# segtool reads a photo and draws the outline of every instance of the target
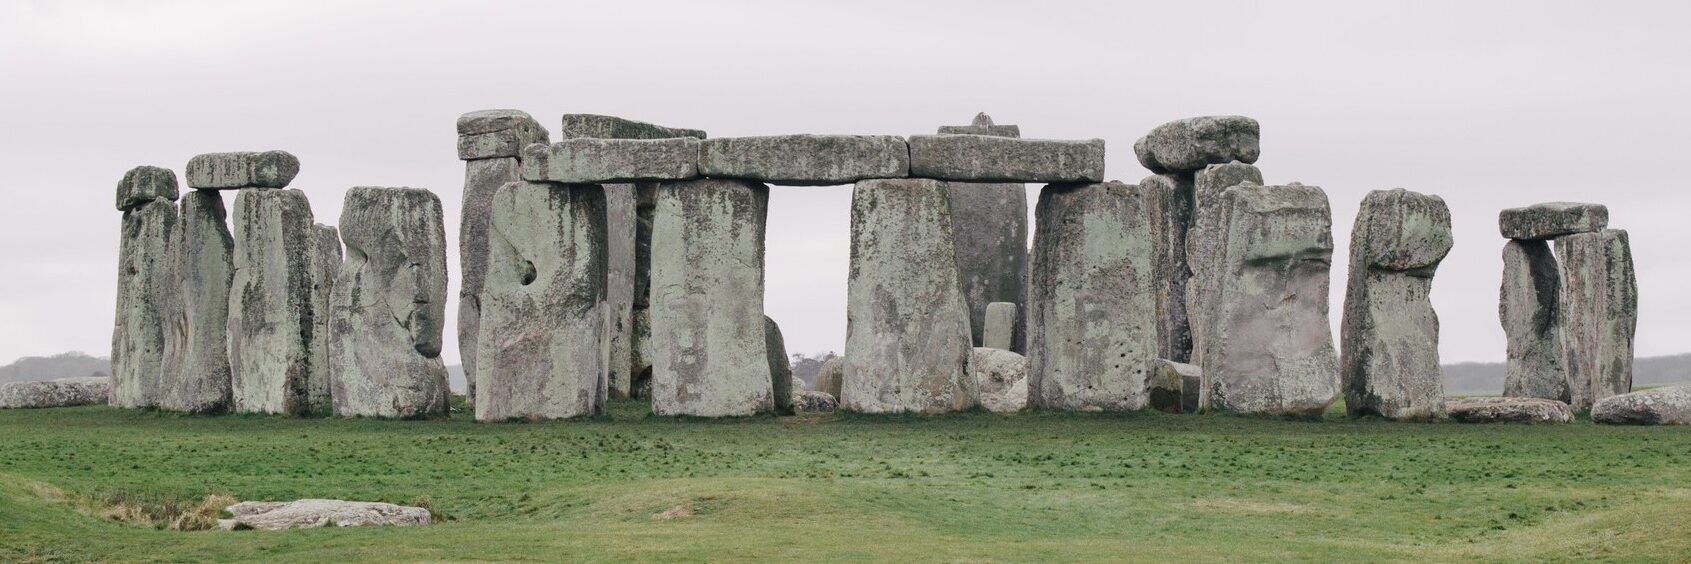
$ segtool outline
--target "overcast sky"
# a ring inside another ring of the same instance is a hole
[[[523,108],[556,133],[561,113],[601,113],[706,130],[712,137],[790,133],[925,134],[985,111],[1034,138],[1105,138],[1109,147],[1107,177],[1135,183],[1147,174],[1130,150],[1135,139],[1165,120],[1208,114],[1245,114],[1263,124],[1261,167],[1269,183],[1301,182],[1326,188],[1335,214],[1334,315],[1341,311],[1349,233],[1360,199],[1370,190],[1400,187],[1441,195],[1454,212],[1456,247],[1438,271],[1432,296],[1443,323],[1444,360],[1502,360],[1505,342],[1496,316],[1502,243],[1495,221],[1500,208],[1556,199],[1607,203],[1613,227],[1630,230],[1640,284],[1639,356],[1691,352],[1691,295],[1678,286],[1691,278],[1691,262],[1680,246],[1691,232],[1687,153],[1691,148],[1691,2],[1062,2],[465,2],[0,2],[0,361],[72,350],[108,354],[113,315],[120,213],[113,208],[114,185],[131,166],[151,163],[177,171],[196,153],[284,148],[303,161],[294,186],[308,194],[319,222],[336,224],[345,189],[364,184],[433,189],[444,201],[456,299],[456,229],[464,165],[456,159],[454,119],[466,110]],[[782,325],[791,351],[841,350],[844,342],[849,188],[775,187],[771,195],[765,310]]]

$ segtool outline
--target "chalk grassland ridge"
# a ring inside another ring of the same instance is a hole
[[[636,403],[613,402],[611,418],[522,424],[476,424],[465,421],[312,420],[265,416],[192,417],[98,407],[0,412],[0,561],[103,560],[432,561],[436,560],[741,561],[817,560],[994,561],[1225,559],[1253,561],[1335,560],[1408,561],[1680,560],[1691,553],[1691,434],[1680,428],[1427,424],[1334,420],[1317,423],[1234,416],[1043,413],[1003,416],[972,412],[933,417],[759,417],[718,421],[648,417]],[[427,497],[443,520],[429,527],[268,532],[180,532],[103,519],[76,501],[108,498],[192,505],[212,493],[245,499],[343,498],[402,502]]]

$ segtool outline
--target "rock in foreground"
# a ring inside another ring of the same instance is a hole
[[[222,529],[233,529],[242,525],[255,529],[276,530],[330,526],[347,527],[351,526],[412,525],[425,525],[431,523],[431,513],[425,508],[374,502],[365,502],[319,499],[304,499],[290,502],[240,502],[226,508],[234,518],[218,520]]]
[[[104,403],[110,390],[111,378],[101,377],[72,378],[44,381],[18,382],[0,385],[0,409],[63,407]]]
[[[1448,400],[1444,403],[1444,409],[1452,420],[1464,423],[1566,423],[1572,421],[1572,414],[1567,404],[1557,400],[1517,397],[1488,397],[1484,398],[1468,398]]]
[[[1673,386],[1611,396],[1597,400],[1591,410],[1591,418],[1595,423],[1604,424],[1653,425],[1664,424],[1682,425],[1691,424],[1691,386]]]
[[[792,411],[796,413],[823,413],[835,411],[838,405],[835,396],[826,392],[799,390],[794,392],[791,396]]]
[[[973,366],[981,405],[987,410],[997,413],[1011,413],[1023,410],[1029,401],[1028,376],[1029,362],[1026,357],[1010,351],[991,348],[978,347],[973,349]]]

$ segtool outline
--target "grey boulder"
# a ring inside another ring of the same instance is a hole
[[[274,150],[261,152],[237,152],[202,154],[191,158],[183,173],[188,186],[195,189],[285,188],[293,180],[300,170],[300,161],[293,155],[285,151]]]
[[[1535,398],[1571,402],[1572,396],[1568,380],[1562,340],[1561,279],[1556,260],[1547,242],[1532,240],[1511,240],[1505,246],[1502,255],[1504,265],[1500,290],[1499,319],[1507,340],[1505,375],[1503,396]]]
[[[120,211],[127,211],[159,199],[173,201],[178,200],[178,185],[176,175],[169,169],[152,166],[138,166],[126,172],[116,190],[116,208]]]
[[[1260,127],[1256,120],[1243,116],[1207,116],[1176,120],[1159,126],[1137,141],[1134,147],[1136,155],[1143,166],[1155,172],[1190,172],[1203,169],[1206,165],[1233,162],[1254,163],[1260,155]]]
[[[1153,380],[1164,384],[1166,390],[1170,389],[1177,390],[1179,395],[1177,402],[1153,398],[1153,407],[1162,411],[1180,413],[1196,413],[1200,407],[1202,383],[1202,369],[1198,366],[1160,358],[1158,368],[1159,372]]]
[[[388,526],[426,525],[431,523],[431,512],[425,508],[377,502],[365,502],[319,499],[302,499],[289,502],[239,502],[226,508],[232,518],[220,520],[219,524],[223,529],[246,528],[266,530],[280,530],[329,526],[347,527],[358,526]]]
[[[1463,398],[1444,401],[1444,410],[1450,419],[1463,423],[1566,423],[1572,421],[1573,417],[1568,405],[1562,401],[1534,398],[1491,397],[1487,398]]]
[[[894,136],[818,135],[790,135],[707,139],[701,145],[698,172],[707,177],[748,179],[779,185],[842,185],[866,179],[906,177],[910,169],[910,151],[904,139]]]
[[[1028,405],[1029,397],[1028,379],[1029,361],[1022,355],[1002,349],[978,347],[973,349],[973,365],[980,405],[989,411],[997,413],[1011,413],[1020,411]]]
[[[793,393],[791,401],[795,413],[823,413],[835,411],[838,406],[836,397],[825,392],[815,391],[801,391]]]
[[[981,341],[983,347],[1010,351],[1014,351],[1014,331],[1019,315],[1017,304],[1008,302],[992,302],[987,305],[983,318],[984,329]]]
[[[0,384],[0,409],[45,408],[74,406],[104,403],[111,390],[111,379],[104,377],[92,377],[88,378],[73,378],[43,381],[16,382]]]
[[[1601,424],[1648,425],[1691,425],[1691,386],[1672,386],[1622,394],[1599,399],[1594,403],[1590,414],[1593,422]]]
[[[981,135],[917,135],[909,138],[909,172],[911,176],[951,180],[986,182],[1100,182],[1104,179],[1105,145],[1103,139],[1079,140],[1027,139]]]
[[[1538,203],[1527,207],[1504,209],[1499,215],[1499,226],[1502,237],[1518,240],[1534,240],[1547,239],[1570,234],[1595,232],[1604,229],[1609,221],[1607,207],[1599,204],[1564,202]]]
[[[550,133],[528,114],[519,110],[499,109],[470,112],[459,117],[457,121],[458,140],[457,145],[460,160],[470,160],[509,157],[516,157],[523,148],[530,144],[548,142]]]

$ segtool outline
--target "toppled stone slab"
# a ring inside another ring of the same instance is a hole
[[[303,499],[289,502],[240,502],[226,508],[233,518],[219,520],[219,526],[227,530],[243,527],[255,529],[276,530],[330,526],[348,527],[355,526],[388,526],[426,525],[432,523],[429,509],[376,502],[365,502],[319,499]]]
[[[749,415],[774,410],[774,398],[765,338],[765,318],[763,313],[765,232],[768,207],[768,187],[756,182],[733,180],[696,180],[659,184],[651,242],[651,270],[652,402],[654,414],[712,417]]]
[[[160,199],[170,201],[176,201],[179,195],[177,179],[173,171],[165,168],[150,166],[138,166],[126,172],[116,189],[116,208],[120,211],[127,211]]]
[[[1593,422],[1601,424],[1636,425],[1691,425],[1691,386],[1672,386],[1622,394],[1599,399],[1594,403],[1590,414]]]
[[[231,376],[228,352],[228,318],[229,298],[234,268],[234,241],[227,225],[222,195],[212,191],[192,191],[181,198],[177,228],[173,234],[175,289],[168,303],[168,328],[158,406],[164,409],[196,413],[218,412],[228,408],[231,400]]]
[[[969,369],[972,352],[967,305],[961,289],[954,248],[954,232],[946,182],[928,179],[894,179],[860,181],[853,189],[851,220],[851,261],[848,280],[848,333],[845,347],[841,407],[847,410],[871,413],[933,413],[966,409],[977,403],[975,380]]]
[[[833,395],[823,392],[802,390],[794,393],[791,399],[795,413],[823,413],[835,411],[838,406],[837,399]]]
[[[1463,398],[1444,401],[1444,410],[1450,419],[1463,423],[1566,423],[1572,421],[1573,417],[1568,405],[1562,401],[1534,398],[1516,398],[1499,397],[1495,398]]]
[[[837,398],[842,389],[843,377],[843,358],[835,357],[823,362],[820,368],[812,387],[816,391],[827,393]]]
[[[984,326],[982,341],[982,347],[1011,351],[1013,352],[1013,338],[1015,326],[1019,317],[1017,304],[1008,302],[993,302],[987,305],[984,315]]]
[[[1149,405],[1147,383],[1158,354],[1159,321],[1156,312],[1156,297],[1162,286],[1156,270],[1156,242],[1159,231],[1156,197],[1141,186],[1110,182],[1100,184],[1048,185],[1040,193],[1032,254],[1028,306],[1031,403],[1044,408],[1074,410],[1138,410]]]
[[[563,139],[584,138],[619,139],[658,139],[684,137],[702,139],[707,138],[706,131],[695,129],[665,127],[645,122],[604,115],[588,114],[563,114],[560,134]]]
[[[601,414],[607,392],[600,339],[603,333],[606,260],[604,190],[594,185],[566,185],[518,181],[501,188],[492,200],[488,267],[482,293],[481,332],[478,351],[475,417],[481,421],[498,421],[516,418],[569,418]]]
[[[318,223],[312,228],[313,244],[311,261],[313,322],[316,326],[311,350],[313,367],[310,373],[307,394],[307,412],[314,415],[333,415],[332,387],[330,381],[332,371],[329,356],[332,311],[331,303],[335,281],[344,262],[344,256],[338,230],[334,227]]]
[[[1331,213],[1326,194],[1318,187],[1298,185],[1264,186],[1245,184],[1227,189],[1223,195],[1224,241],[1217,295],[1220,305],[1209,327],[1202,367],[1207,389],[1206,409],[1308,417],[1321,415],[1339,393],[1338,361],[1329,323],[1329,278],[1332,249]]]
[[[1243,116],[1205,116],[1176,120],[1159,126],[1137,141],[1134,147],[1136,155],[1143,166],[1155,172],[1190,172],[1200,170],[1209,165],[1237,161],[1248,164],[1256,161],[1260,154],[1260,127],[1256,120]]]
[[[1504,209],[1499,216],[1500,231],[1504,238],[1519,240],[1534,240],[1547,239],[1570,234],[1596,232],[1606,228],[1608,221],[1607,207],[1599,204],[1564,202],[1538,203],[1527,207]]]
[[[312,210],[303,192],[294,189],[276,190],[248,190],[239,191],[233,205],[234,273],[232,277],[228,324],[233,406],[236,411],[287,414],[308,414],[310,406],[308,391],[313,378],[311,354],[314,339],[322,339],[314,322],[312,256],[315,245]]]
[[[1563,349],[1573,409],[1584,409],[1597,399],[1631,392],[1635,336],[1638,314],[1638,290],[1628,236],[1625,230],[1605,229],[1597,232],[1566,235],[1553,240],[1561,282],[1560,308]]]
[[[1020,138],[1020,131],[1018,125],[996,125],[990,116],[983,112],[976,115],[969,126],[941,126],[937,129],[939,134],[983,135],[990,136],[1016,138]]]
[[[910,170],[910,149],[903,138],[893,136],[822,135],[790,135],[707,139],[701,144],[698,173],[707,177],[751,179],[772,184],[802,186],[847,184],[866,179],[907,177]]]
[[[1104,179],[1105,145],[1103,139],[1067,140],[1027,139],[978,135],[917,135],[909,138],[909,174],[917,177],[980,182],[1100,182]]]
[[[1177,402],[1163,400],[1153,396],[1153,407],[1162,411],[1174,413],[1196,413],[1200,407],[1202,383],[1202,369],[1198,366],[1160,358],[1157,369],[1158,373],[1153,380],[1164,383],[1165,389],[1177,390],[1179,395]]]
[[[185,169],[184,176],[188,186],[195,189],[286,188],[299,172],[300,164],[298,158],[285,151],[273,150],[261,152],[238,152],[202,154],[191,158]]]
[[[699,139],[687,137],[662,139],[623,139],[571,138],[549,145],[533,144],[523,150],[523,176],[525,180],[565,183],[623,183],[689,179],[698,175]]]
[[[771,376],[775,410],[777,414],[790,415],[795,411],[793,401],[796,393],[802,391],[802,386],[795,387],[791,366],[779,325],[766,315],[764,319],[764,333],[766,345],[766,352]]]
[[[457,119],[458,151],[460,160],[468,160],[516,157],[525,146],[535,143],[546,143],[549,139],[549,132],[528,114],[519,110],[498,109],[470,112],[462,115]]]
[[[1561,279],[1557,263],[1547,241],[1510,240],[1501,252],[1504,266],[1500,291],[1499,318],[1507,340],[1504,396],[1548,399],[1568,403],[1572,398],[1566,370],[1561,328],[1563,315],[1560,311]]]
[[[997,413],[1011,413],[1020,411],[1027,407],[1029,397],[1028,378],[1029,362],[1026,357],[1006,350],[978,347],[973,349],[973,368],[981,406],[989,411]]]
[[[1243,184],[1263,185],[1262,172],[1255,166],[1238,162],[1207,166],[1194,174],[1192,213],[1185,240],[1185,259],[1189,276],[1186,287],[1187,313],[1191,341],[1190,358],[1192,363],[1201,365],[1206,333],[1205,324],[1220,308],[1215,296],[1222,273],[1221,260],[1225,239],[1222,195],[1226,189]]]
[[[1372,192],[1364,198],[1353,228],[1348,284],[1342,327],[1342,379],[1346,395],[1346,410],[1351,416],[1374,415],[1396,419],[1433,419],[1443,415],[1443,378],[1438,355],[1439,320],[1430,300],[1433,275],[1453,245],[1450,211],[1441,198],[1400,189]]]
[[[43,381],[17,382],[0,384],[0,409],[41,408],[64,407],[105,403],[111,390],[111,379],[106,377],[93,377],[89,378],[73,378]]]
[[[164,386],[163,361],[167,347],[168,321],[175,291],[173,235],[178,228],[178,213],[176,207],[163,198],[124,211],[122,222],[117,283],[118,292],[112,342],[112,389],[110,403],[116,407],[137,408],[157,406]]]

